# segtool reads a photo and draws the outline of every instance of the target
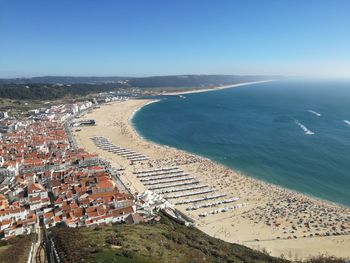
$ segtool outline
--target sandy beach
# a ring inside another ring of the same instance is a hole
[[[182,91],[172,92],[167,92],[163,94],[166,95],[181,95],[195,93],[200,93],[204,92],[220,90],[229,88],[233,88],[238,87],[256,84],[259,84],[273,81],[275,80],[264,80],[260,81],[246,82],[228,85],[218,86],[210,88],[202,89],[198,89]]]
[[[210,235],[230,242],[239,243],[255,249],[266,249],[272,256],[284,256],[291,259],[307,258],[312,255],[326,254],[350,258],[350,209],[307,197],[303,195],[247,177],[207,159],[172,148],[155,144],[145,140],[137,134],[130,123],[130,118],[136,111],[152,100],[128,100],[103,105],[85,114],[81,119],[92,119],[96,120],[96,126],[88,126],[73,130],[74,137],[79,146],[109,161],[115,166],[121,166],[125,169],[121,177],[122,181],[134,192],[141,192],[151,187],[140,180],[134,172],[136,171],[166,167],[175,167],[198,180],[197,185],[207,185],[213,192],[188,198],[195,198],[217,194],[225,194],[224,197],[207,201],[197,202],[195,206],[235,197],[239,199],[233,203],[214,205],[210,207],[200,207],[193,210],[188,210],[193,204],[183,204],[174,206],[195,220],[196,227]],[[113,144],[147,156],[150,160],[131,163],[127,158],[99,149],[90,138],[94,136],[102,136],[108,138]],[[187,198],[171,198],[169,202],[176,203]],[[233,207],[225,212],[218,211],[224,207]],[[235,86],[249,85],[241,83]],[[213,209],[217,211],[212,214]]]

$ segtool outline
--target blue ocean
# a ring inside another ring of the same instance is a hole
[[[158,102],[146,106],[136,113],[133,119],[133,123],[137,131],[145,138],[160,144],[167,145],[206,157],[255,178],[316,197],[338,203],[350,207],[350,81],[310,81],[284,80],[201,93],[186,94],[184,100],[175,96],[165,98]]]

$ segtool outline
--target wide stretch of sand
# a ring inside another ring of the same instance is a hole
[[[257,249],[266,249],[271,255],[278,256],[283,255],[289,258],[305,258],[311,255],[326,254],[346,257],[350,257],[350,209],[322,202],[239,174],[225,167],[203,158],[172,148],[155,144],[141,138],[134,130],[130,122],[130,118],[135,111],[151,101],[147,100],[130,100],[103,105],[80,118],[96,120],[96,126],[83,127],[73,133],[79,145],[92,153],[96,153],[117,166],[123,166],[125,170],[121,178],[132,192],[141,192],[146,189],[132,171],[160,167],[177,166],[198,179],[202,184],[207,184],[218,193],[226,193],[228,197],[240,197],[236,204],[243,204],[247,206],[223,213],[210,214],[206,217],[200,217],[199,213],[215,209],[218,207],[203,208],[193,211],[185,211],[192,204],[177,206],[176,207],[194,219],[198,228],[210,235],[231,242],[239,243]],[[147,155],[151,160],[132,165],[126,158],[98,149],[90,139],[94,136],[104,136],[116,145]]]
[[[164,94],[169,95],[179,95],[195,93],[199,93],[211,91],[215,91],[230,88],[232,88],[244,86],[256,84],[259,84],[274,81],[272,80],[263,80],[259,81],[245,82],[233,84],[228,85],[216,86],[215,87],[202,89],[203,88],[197,89],[183,91],[169,92],[164,93]]]

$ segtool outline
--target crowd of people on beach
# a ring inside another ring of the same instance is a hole
[[[256,222],[263,222],[268,226],[275,228],[279,228],[283,230],[283,237],[288,238],[294,238],[318,236],[328,236],[345,235],[350,234],[350,213],[349,209],[331,205],[318,201],[311,200],[296,193],[281,190],[277,190],[270,187],[271,194],[269,196],[269,200],[262,205],[257,206],[252,210],[246,213],[243,217]]]
[[[186,163],[188,170],[201,175],[201,180],[205,183],[210,185],[214,188],[239,197],[243,201],[252,204],[245,206],[241,218],[246,219],[255,224],[263,224],[278,233],[273,237],[277,239],[284,238],[301,238],[317,236],[327,236],[350,235],[350,209],[307,197],[301,194],[244,176],[204,158],[202,158],[185,153],[180,153],[176,158],[182,160],[188,157],[196,162]],[[229,211],[222,207],[220,201],[214,207],[218,208],[210,211],[204,209],[211,206],[201,206],[200,213],[190,215],[202,216],[208,214],[218,214],[214,211]],[[167,163],[171,164],[173,160],[172,158],[167,158]],[[235,210],[230,212],[237,213]]]

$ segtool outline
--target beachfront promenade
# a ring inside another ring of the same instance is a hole
[[[346,248],[350,246],[350,214],[349,209],[309,198],[300,194],[293,192],[243,176],[225,167],[214,163],[209,160],[167,147],[160,146],[146,141],[138,136],[130,124],[129,119],[134,112],[150,101],[146,100],[131,100],[103,106],[88,114],[83,118],[96,119],[96,126],[83,127],[81,131],[74,133],[77,143],[92,153],[96,153],[113,164],[123,165],[124,170],[120,173],[120,178],[132,192],[142,192],[146,190],[151,190],[163,196],[177,208],[193,219],[198,228],[211,235],[230,242],[237,242],[258,249],[265,248],[274,255],[279,256],[283,253],[286,256],[302,258],[311,254],[316,255],[321,251],[340,256],[350,256],[350,252]]]

